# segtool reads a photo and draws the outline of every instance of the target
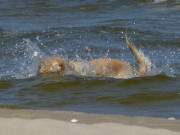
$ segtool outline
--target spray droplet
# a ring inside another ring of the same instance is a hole
[[[34,58],[35,57],[37,57],[39,53],[36,51],[33,53]]]

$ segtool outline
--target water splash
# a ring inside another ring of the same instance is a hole
[[[8,55],[0,61],[0,78],[3,79],[15,78],[16,79],[22,79],[31,77],[37,75],[38,65],[40,58],[43,57],[43,53],[40,50],[38,46],[29,39],[24,39],[19,43],[15,44],[15,45],[5,52],[3,53],[7,54],[9,53],[14,55],[8,57]]]
[[[79,70],[80,70],[78,74],[76,73],[68,72],[67,75],[71,74],[79,76],[79,75],[88,76],[95,76],[95,74],[94,67],[91,66],[88,61],[93,59],[94,55],[94,54],[93,50],[89,47],[86,46],[84,49],[86,51],[85,56],[81,56],[81,52],[77,51],[73,54],[74,58],[69,59],[69,55],[66,49],[61,46],[62,47],[51,48],[47,48],[49,53],[50,52],[52,53],[48,54],[44,54],[40,49],[38,46],[39,42],[37,43],[33,42],[29,39],[23,39],[22,41],[16,44],[12,47],[7,47],[5,53],[0,55],[5,57],[0,60],[0,79],[10,79],[8,78],[22,79],[37,76],[39,61],[42,58],[53,55],[63,57],[65,60],[70,61],[76,61],[80,63],[79,66]],[[147,66],[147,69],[148,75],[153,76],[159,74],[164,73],[168,76],[174,77],[175,71],[171,64],[176,62],[172,62],[172,59],[176,59],[177,53],[178,55],[177,50],[175,51],[167,51],[170,53],[166,56],[164,56],[163,48],[162,48],[151,51],[148,50],[148,55],[144,55],[143,51],[139,49],[138,53],[144,60]],[[121,60],[121,54],[123,54],[125,58],[126,59],[122,59],[123,60],[130,61],[127,59],[130,59],[134,61],[133,57],[128,57],[129,53],[129,51],[127,55],[126,51],[123,51],[123,53],[117,53],[120,55],[119,58]],[[110,58],[111,57],[110,52],[111,54],[111,49],[108,49],[104,57],[106,58]],[[158,65],[162,59],[163,59],[162,65]],[[136,73],[133,77],[137,76]],[[158,62],[158,56],[160,60]],[[154,56],[155,55],[154,59],[152,56]],[[167,56],[171,56],[170,58]],[[134,66],[133,63],[132,66]],[[161,50],[162,52],[159,51]],[[7,55],[10,54],[12,55]]]
[[[151,55],[154,64],[152,68],[151,74],[154,75],[160,74],[164,74],[170,77],[176,77],[178,74],[179,73],[178,68],[178,63],[177,59],[178,61],[180,54],[179,56],[180,51],[177,50],[179,49],[173,49],[160,46],[158,47],[161,47],[153,51],[151,51],[149,55]]]

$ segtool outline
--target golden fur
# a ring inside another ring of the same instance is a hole
[[[95,66],[95,71],[97,76],[109,76],[117,78],[125,78],[129,77],[133,75],[133,70],[131,66],[128,62],[122,61],[116,59],[100,58],[99,59],[95,59],[89,62],[91,63],[91,64]]]
[[[61,73],[65,71],[65,62],[62,58],[58,57],[49,57],[45,59],[44,59],[40,62],[39,73],[44,74],[50,73],[54,73],[56,72]]]
[[[133,55],[135,58],[138,65],[138,70],[136,71],[134,71],[132,67],[128,62],[119,60],[118,59],[102,58],[92,60],[88,62],[89,64],[89,66],[93,67],[92,70],[94,70],[96,76],[104,76],[118,78],[129,78],[135,75],[136,74],[139,76],[143,76],[146,74],[147,70],[147,64],[145,61],[144,57],[142,57],[139,53],[135,46],[134,46],[132,42],[129,41],[127,37],[126,38],[126,42]],[[52,73],[63,73],[67,71],[65,70],[72,70],[75,72],[80,74],[81,76],[81,70],[82,62],[74,61],[66,61],[62,58],[58,57],[49,57],[47,58],[42,60],[40,64],[39,73],[43,74]]]

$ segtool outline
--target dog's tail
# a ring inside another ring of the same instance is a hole
[[[127,36],[128,35],[125,35],[126,43],[131,51],[136,60],[136,61],[138,65],[138,75],[140,76],[144,76],[147,72],[151,70],[152,64],[149,58],[145,56],[143,52],[142,51],[137,49],[135,46],[130,40]]]

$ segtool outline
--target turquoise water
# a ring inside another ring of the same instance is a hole
[[[33,109],[64,110],[111,114],[122,114],[140,116],[175,117],[180,119],[180,60],[180,2],[177,0],[163,2],[143,0],[105,0],[79,0],[75,1],[71,0],[33,0],[29,1],[17,0],[11,1],[1,0],[0,5],[0,102],[0,106],[4,108],[24,108]],[[62,56],[67,59],[82,59],[88,60],[100,57],[108,57],[120,59],[128,61],[135,66],[135,61],[125,43],[124,33],[128,34],[139,49],[140,49],[149,57],[153,64],[151,75],[144,78],[118,79],[67,75],[69,76],[60,76],[52,74],[47,76],[41,76],[37,74],[39,60],[44,57],[48,56],[57,55]]]

